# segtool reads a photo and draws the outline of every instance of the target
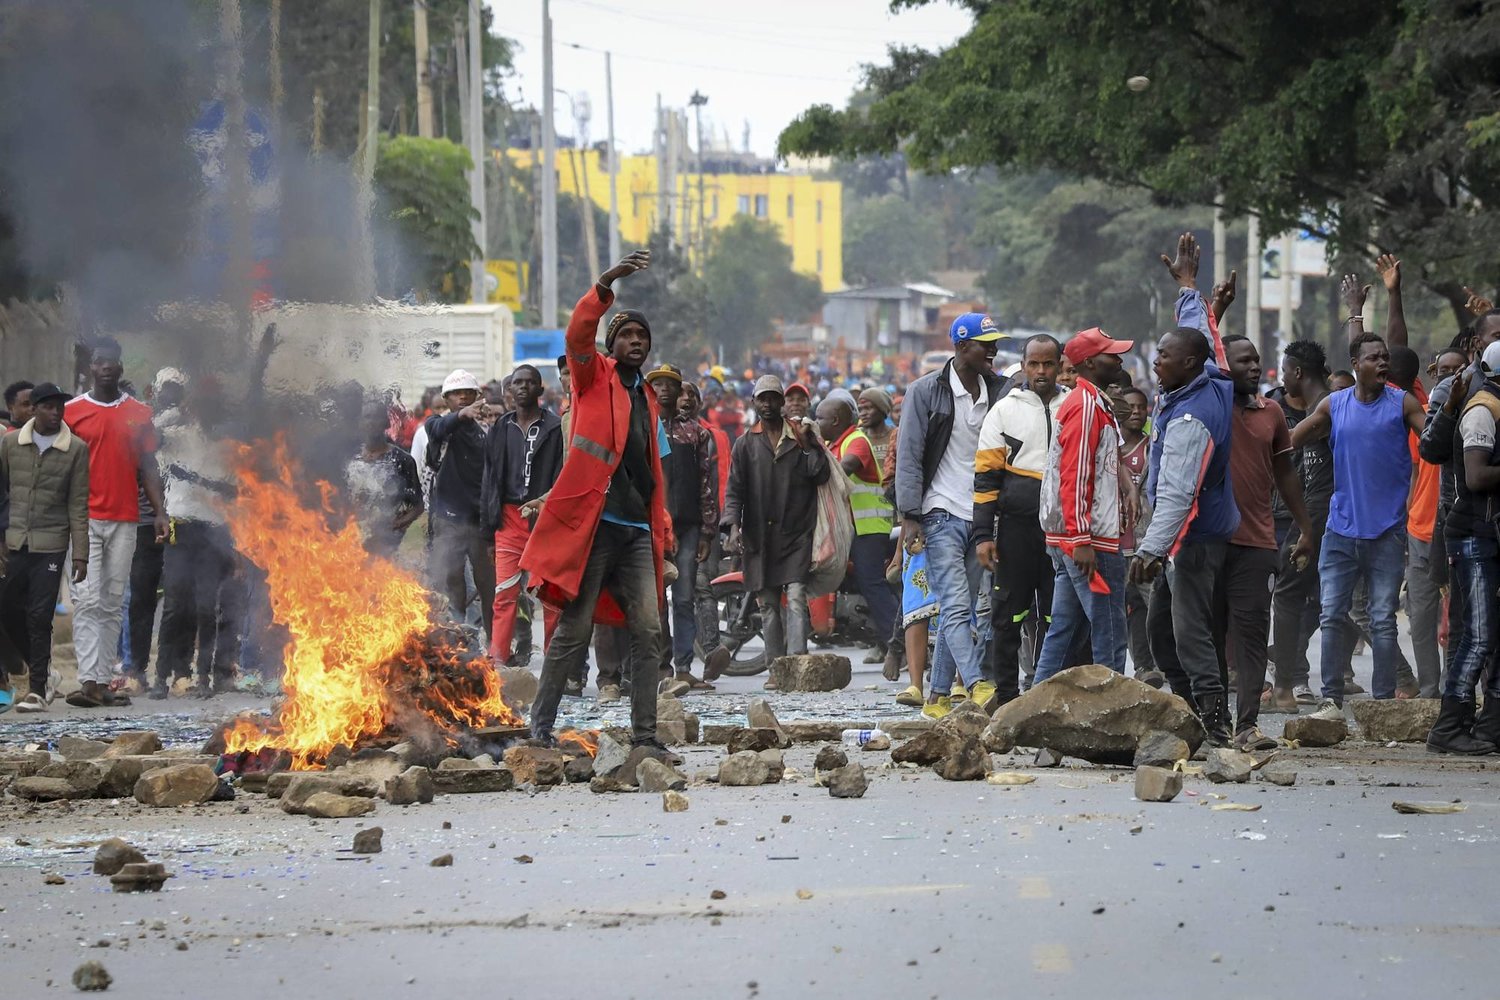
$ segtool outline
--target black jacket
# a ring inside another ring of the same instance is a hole
[[[531,479],[525,497],[505,496],[504,473],[507,463],[507,428],[518,423],[514,413],[504,414],[491,428],[485,442],[479,518],[482,531],[495,532],[501,525],[503,506],[519,505],[546,494],[557,480],[563,461],[562,421],[559,416],[544,408],[539,421],[540,430],[532,460]]]
[[[909,386],[903,403],[897,443],[896,504],[900,516],[914,519],[919,517],[923,497],[930,486],[951,437],[955,409],[953,392],[950,383],[950,372],[954,362],[950,360],[940,370],[921,377]],[[1004,380],[992,373],[982,374],[987,389],[987,397],[991,406],[999,398]],[[920,481],[912,474],[920,467]]]

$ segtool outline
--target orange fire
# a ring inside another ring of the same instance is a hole
[[[575,749],[592,757],[597,756],[600,730],[587,730],[567,729],[560,731],[557,735],[558,742],[564,746]]]
[[[240,718],[226,732],[226,752],[278,749],[291,753],[293,769],[316,768],[339,743],[352,747],[416,713],[452,739],[461,727],[522,723],[520,717],[502,702],[500,678],[487,662],[441,640],[442,630],[434,631],[426,589],[406,569],[366,553],[358,526],[351,520],[335,531],[327,523],[334,488],[320,481],[324,511],[303,505],[293,485],[301,475],[278,434],[270,477],[256,467],[266,445],[240,447],[239,494],[230,509],[229,525],[238,550],[266,572],[274,619],[291,633],[284,654],[283,698],[271,722]]]

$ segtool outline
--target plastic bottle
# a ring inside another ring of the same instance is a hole
[[[872,729],[846,729],[842,731],[841,737],[843,745],[861,747],[877,737],[888,735],[878,728]]]

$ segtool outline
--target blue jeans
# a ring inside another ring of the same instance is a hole
[[[1461,628],[1452,647],[1451,657],[1442,692],[1443,696],[1472,702],[1479,676],[1489,658],[1500,645],[1500,619],[1495,604],[1495,596],[1500,587],[1500,544],[1493,538],[1470,537],[1449,540],[1446,547],[1451,567],[1451,603],[1455,610],[1461,609]],[[1500,697],[1500,678],[1492,671],[1485,698]]]
[[[975,551],[969,545],[971,523],[938,509],[922,516],[930,585],[939,602],[939,634],[946,643],[946,655],[934,655],[930,691],[946,696],[953,683],[955,671],[967,688],[981,679],[981,650],[974,631],[974,607],[979,587],[980,569]]]
[[[671,585],[671,654],[676,670],[685,672],[690,669],[694,656],[694,646],[697,636],[696,599],[697,569],[697,550],[701,533],[701,526],[694,525],[683,528],[677,535],[677,551],[673,558],[678,574],[676,581]]]
[[[1372,692],[1377,700],[1395,697],[1397,664],[1400,654],[1395,616],[1405,570],[1406,536],[1403,524],[1394,527],[1375,539],[1356,539],[1328,530],[1323,537],[1319,557],[1322,695],[1343,704],[1343,676],[1353,654],[1346,624],[1357,582],[1364,580],[1367,589],[1370,619],[1370,636],[1374,662]]]
[[[1096,552],[1098,572],[1108,586],[1110,594],[1094,593],[1071,557],[1056,548],[1048,547],[1055,575],[1052,591],[1051,620],[1038,660],[1034,683],[1044,682],[1063,668],[1080,629],[1089,627],[1093,661],[1124,673],[1128,633],[1125,618],[1125,560],[1119,553]]]

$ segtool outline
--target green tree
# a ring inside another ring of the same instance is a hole
[[[945,264],[944,236],[938,219],[896,193],[854,202],[843,214],[843,253],[845,278],[852,284],[886,285],[931,278],[933,271]]]
[[[466,149],[447,140],[399,136],[381,138],[374,179],[381,212],[392,224],[399,237],[399,250],[384,254],[380,266],[382,291],[400,296],[409,288],[440,301],[467,302],[470,283],[467,263],[479,250],[472,237],[471,222],[475,214],[470,204],[466,174],[472,162]]]
[[[809,109],[782,132],[781,153],[887,154],[900,149],[914,165],[932,170],[999,165],[1042,169],[1147,189],[1166,204],[1211,203],[1219,193],[1231,214],[1258,212],[1269,234],[1308,220],[1329,237],[1334,251],[1367,259],[1374,248],[1397,250],[1408,271],[1459,306],[1464,283],[1494,287],[1500,274],[1500,217],[1491,207],[1500,196],[1500,127],[1493,96],[1500,84],[1500,6],[1449,0],[1355,0],[1318,4],[1274,0],[1253,6],[1221,0],[1153,0],[1124,4],[1100,0],[963,0],[976,16],[972,30],[941,53],[893,47],[888,65],[868,69],[869,98],[841,111],[823,104]],[[893,0],[893,8],[921,6],[931,0]],[[1135,76],[1150,81],[1143,91],[1126,85]]]
[[[694,273],[679,248],[673,247],[665,231],[658,230],[652,234],[648,244],[652,257],[650,268],[618,286],[622,296],[621,305],[643,312],[651,322],[653,337],[653,358],[678,364],[686,371],[693,368],[708,346],[705,335],[710,323],[709,302],[703,279]]]
[[[708,305],[708,340],[714,346],[722,345],[728,358],[747,359],[757,345],[767,341],[775,330],[775,320],[803,321],[817,309],[823,298],[818,279],[792,270],[792,250],[783,243],[776,228],[769,223],[743,216],[713,233],[703,275]]]

